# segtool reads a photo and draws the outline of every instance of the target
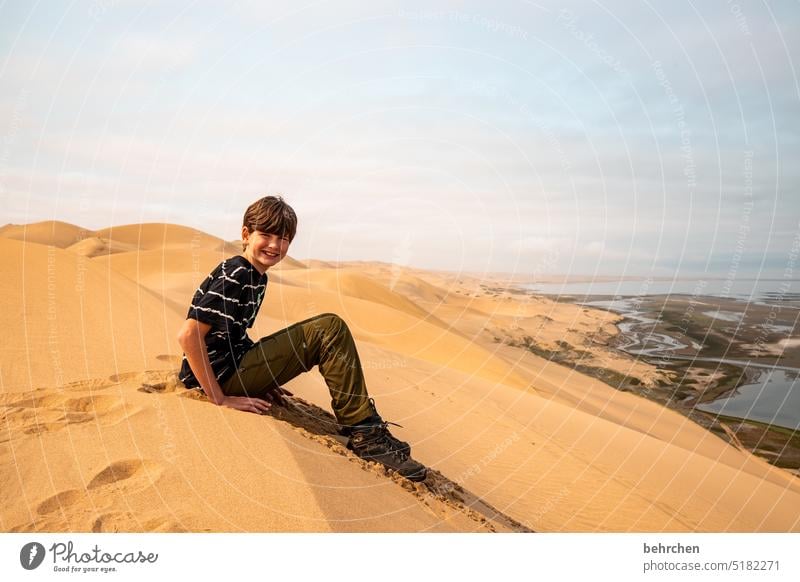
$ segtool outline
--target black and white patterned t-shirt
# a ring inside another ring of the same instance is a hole
[[[235,256],[225,260],[212,271],[195,292],[186,319],[194,319],[212,326],[205,338],[209,359],[216,378],[221,384],[234,373],[244,355],[254,344],[247,334],[247,329],[252,327],[264,297],[268,278],[266,274],[262,274],[243,256]],[[179,378],[187,388],[199,387],[199,383],[191,369],[184,353]]]

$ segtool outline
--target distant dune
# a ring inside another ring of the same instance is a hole
[[[8,224],[0,228],[0,237],[21,241],[54,246],[60,248],[66,248],[87,237],[94,236],[93,232],[71,224],[57,221],[45,221],[23,225]]]

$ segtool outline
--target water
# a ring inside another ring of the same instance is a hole
[[[774,369],[764,371],[755,383],[739,386],[731,396],[695,406],[700,410],[732,417],[748,419],[800,431],[800,392],[797,372]]]
[[[642,279],[644,280],[594,281],[567,283],[541,283],[522,285],[525,289],[546,295],[590,296],[595,295],[629,297],[649,295],[676,294],[699,296],[703,295],[764,302],[795,300],[800,299],[800,279],[702,279],[662,280]]]
[[[729,358],[714,358],[676,355],[676,351],[689,347],[685,342],[689,341],[694,349],[701,349],[691,338],[683,337],[681,341],[667,334],[652,331],[656,321],[649,312],[636,308],[638,302],[629,298],[619,298],[612,300],[582,301],[583,305],[605,308],[624,315],[626,319],[619,323],[622,343],[618,347],[629,354],[651,358],[700,362],[723,363],[746,368],[755,374],[755,379],[752,383],[740,385],[732,394],[709,403],[697,405],[698,410],[732,417],[752,420],[800,431],[800,387],[798,383],[800,369],[785,366],[764,364]],[[739,321],[741,315],[734,312],[719,311],[714,313],[714,317],[728,321]],[[788,326],[775,326],[788,333],[794,330]]]
[[[652,331],[657,320],[644,311],[635,309],[633,299],[623,299],[584,301],[581,305],[598,307],[610,310],[624,315],[625,319],[617,325],[621,333],[621,342],[618,347],[629,354],[656,358],[661,357],[672,357],[671,353],[687,347],[700,348],[693,340],[688,344],[664,333],[659,333]]]

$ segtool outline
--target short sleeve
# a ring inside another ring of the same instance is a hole
[[[238,311],[241,286],[240,282],[226,276],[223,271],[218,270],[209,275],[209,279],[195,292],[187,317],[208,324],[214,329],[222,331],[233,331],[234,328],[241,327]]]

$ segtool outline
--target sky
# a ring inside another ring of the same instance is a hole
[[[535,278],[546,274],[652,276],[800,277],[800,80],[800,5],[796,1],[626,2],[429,1],[425,2],[341,1],[136,2],[125,0],[35,2],[29,0],[0,3],[0,224],[60,220],[94,229],[130,223],[164,222],[188,225],[229,240],[238,238],[245,207],[261,196],[280,193],[297,211],[300,226],[290,256],[334,260],[378,260],[416,267],[476,272],[499,271]]]

